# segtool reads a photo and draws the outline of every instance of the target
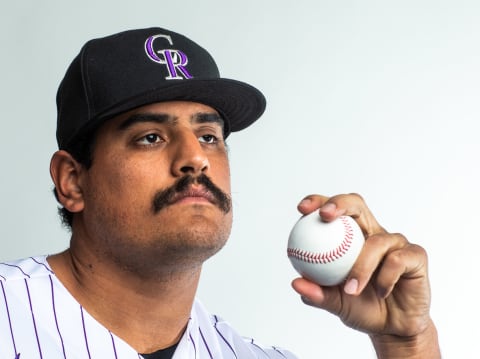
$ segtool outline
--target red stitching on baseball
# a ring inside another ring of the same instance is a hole
[[[340,245],[334,249],[330,251],[322,253],[316,253],[296,248],[288,248],[287,253],[288,257],[292,257],[299,260],[309,263],[316,264],[324,264],[332,262],[342,257],[348,250],[351,246],[353,237],[353,229],[350,224],[348,220],[344,217],[339,218],[344,225],[345,232],[344,234],[344,238]]]

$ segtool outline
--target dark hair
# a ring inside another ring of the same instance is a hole
[[[91,131],[80,135],[64,148],[63,149],[71,154],[74,159],[88,170],[91,166],[93,161],[93,154],[95,139],[95,131]],[[58,207],[58,213],[60,217],[62,225],[67,229],[71,230],[73,222],[73,216],[74,214],[62,206],[63,207]],[[53,192],[57,201],[59,202],[59,198],[58,193],[56,188],[54,187]]]

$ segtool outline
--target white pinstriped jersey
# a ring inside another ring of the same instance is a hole
[[[142,359],[140,355],[126,343],[100,324],[84,310],[59,281],[47,263],[46,256],[41,256],[0,264],[0,359]],[[208,313],[196,299],[193,306],[191,316],[185,332],[175,351],[173,359],[193,358],[198,359],[235,358],[239,359],[262,358],[295,359],[294,354],[274,347],[266,348],[257,345],[253,340],[241,337],[224,321]]]

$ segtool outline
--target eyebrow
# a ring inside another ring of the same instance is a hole
[[[178,119],[174,117],[167,114],[158,114],[141,113],[137,114],[134,114],[130,116],[122,122],[120,124],[118,127],[119,130],[125,130],[134,125],[138,123],[151,123],[151,122],[155,123],[164,124],[169,122],[175,125]]]
[[[223,131],[224,127],[224,120],[219,114],[215,113],[196,113],[192,118],[193,122],[196,123],[214,123],[219,125],[222,129]]]
[[[134,114],[125,119],[117,128],[122,131],[127,129],[132,126],[138,123],[157,123],[162,124],[169,123],[174,126],[178,123],[178,117],[167,114],[161,113],[137,113],[139,114]],[[215,113],[204,113],[200,112],[192,115],[191,118],[191,122],[199,124],[208,123],[214,123],[219,125],[223,132],[224,126],[224,120],[219,114]]]

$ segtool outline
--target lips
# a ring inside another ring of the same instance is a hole
[[[215,196],[209,190],[202,186],[191,186],[188,188],[180,192],[176,192],[172,198],[167,202],[170,204],[174,204],[190,198],[195,199],[195,198],[204,199],[208,201],[213,204],[217,203]]]

